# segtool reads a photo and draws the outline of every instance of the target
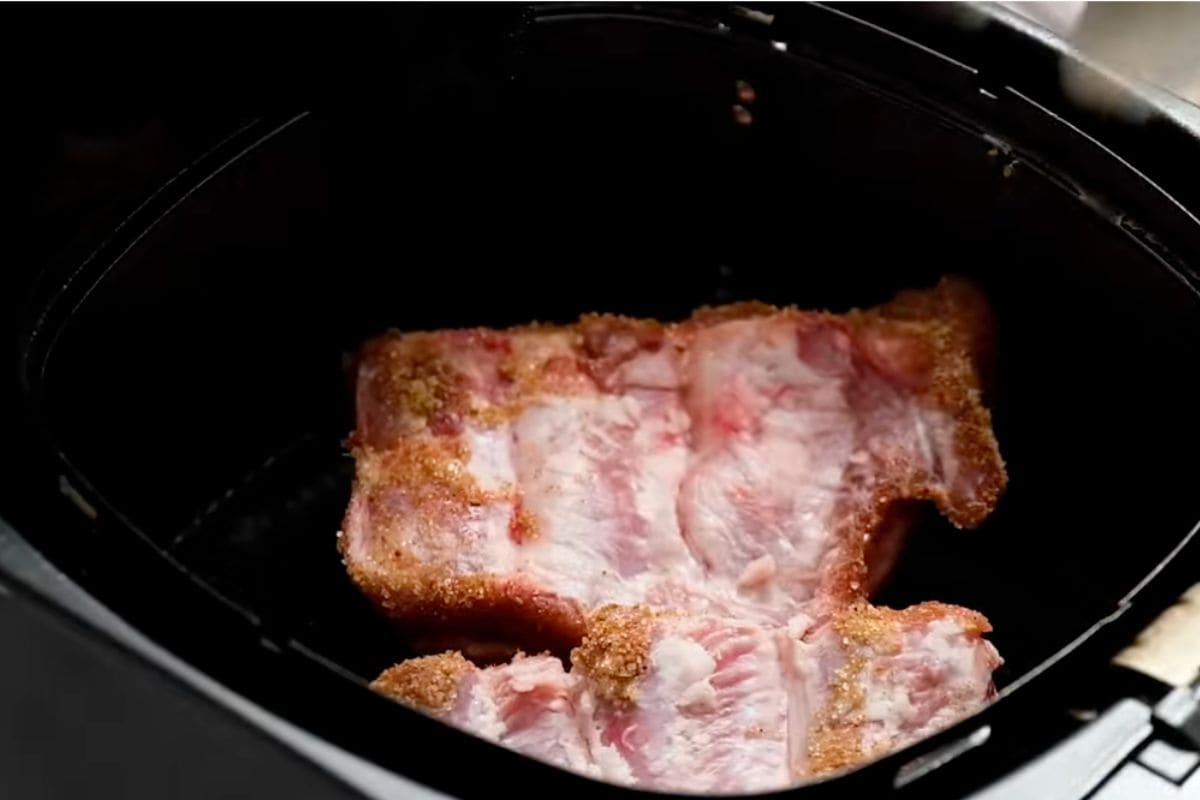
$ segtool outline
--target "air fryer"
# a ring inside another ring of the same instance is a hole
[[[1200,506],[1186,462],[1200,447],[1193,369],[1200,341],[1200,229],[1191,215],[1122,159],[1027,96],[964,65],[830,10],[548,6],[529,8],[495,30],[473,31],[450,49],[400,63],[389,95],[262,119],[233,134],[137,210],[88,260],[46,280],[27,308],[22,368],[31,475],[72,503],[72,524],[23,528],[30,541],[110,607],[181,657],[271,711],[386,768],[458,797],[483,796],[496,782],[585,797],[630,793],[507,752],[370,693],[366,682],[411,651],[350,584],[334,546],[353,471],[344,440],[354,424],[349,381],[358,344],[382,331],[571,320],[591,310],[675,320],[698,306],[746,299],[840,311],[880,303],[900,289],[929,286],[944,274],[966,275],[986,291],[996,316],[996,356],[987,398],[1011,481],[996,513],[979,530],[962,532],[927,513],[877,602],[897,606],[934,598],[983,611],[1004,659],[995,703],[941,735],[862,767],[790,790],[797,796],[892,789],[900,766],[989,722],[1000,735],[1036,723],[1050,688],[1100,668],[1081,655],[1138,604],[1163,566],[1187,546]]]

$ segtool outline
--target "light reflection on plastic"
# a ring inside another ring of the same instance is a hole
[[[934,751],[907,763],[898,770],[894,780],[894,787],[900,788],[941,767],[963,754],[982,745],[991,737],[991,725],[985,725],[964,738],[952,741]]]

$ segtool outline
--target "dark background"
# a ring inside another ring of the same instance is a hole
[[[438,48],[428,26],[399,19],[400,9],[313,6],[65,7],[55,9],[9,8],[0,13],[0,68],[7,77],[0,142],[0,209],[4,218],[0,272],[1,413],[11,413],[16,399],[15,347],[23,322],[20,309],[36,286],[81,260],[160,185],[235,130],[259,116],[326,103],[357,105],[385,95],[387,76],[403,57],[420,58]],[[160,673],[0,584],[0,797],[12,800],[89,796],[130,798],[349,797],[354,794],[217,706],[162,677]],[[443,17],[450,11],[407,9],[408,19]],[[9,499],[0,490],[0,518]]]
[[[160,184],[239,127],[261,116],[313,109],[385,111],[401,80],[418,84],[430,75],[469,74],[455,43],[511,23],[522,11],[515,5],[459,7],[304,4],[295,6],[248,4],[197,6],[67,5],[52,11],[29,7],[7,8],[0,16],[4,42],[0,50],[0,70],[7,76],[0,139],[0,203],[6,222],[0,281],[0,318],[8,323],[38,272],[76,262]]]

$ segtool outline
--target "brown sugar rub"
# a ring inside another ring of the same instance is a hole
[[[442,654],[409,659],[386,670],[371,684],[371,688],[380,693],[420,709],[436,714],[448,713],[457,702],[462,679],[476,668],[459,652],[448,652]]]
[[[655,613],[641,607],[630,608],[612,605],[601,608],[589,616],[588,631],[581,643],[571,654],[571,666],[587,675],[595,693],[602,700],[620,707],[634,705],[637,700],[637,684],[649,667],[650,649]]]

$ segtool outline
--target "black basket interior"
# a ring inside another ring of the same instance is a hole
[[[676,319],[699,305],[747,299],[838,310],[880,302],[901,288],[930,285],[946,272],[969,276],[989,294],[998,322],[994,388],[988,399],[1012,482],[995,515],[979,531],[959,532],[929,513],[878,600],[895,606],[933,598],[978,609],[990,618],[1003,657],[1002,686],[1037,666],[1110,610],[1169,553],[1200,517],[1188,470],[1170,468],[1200,450],[1200,421],[1192,410],[1200,314],[1196,293],[1107,204],[1080,199],[1090,177],[1049,170],[1017,135],[1001,144],[992,123],[850,75],[813,52],[697,27],[635,18],[577,15],[531,26],[500,48],[458,49],[373,107],[319,109],[280,128],[194,190],[116,259],[80,279],[90,287],[55,331],[36,393],[51,434],[86,485],[133,526],[277,641],[291,641],[366,681],[407,652],[346,579],[333,540],[349,495],[352,465],[342,442],[354,424],[348,378],[355,346],[383,330],[568,320],[591,310]],[[1108,185],[1119,166],[1098,160],[1094,180]],[[737,111],[739,80],[752,86],[757,99]]]

